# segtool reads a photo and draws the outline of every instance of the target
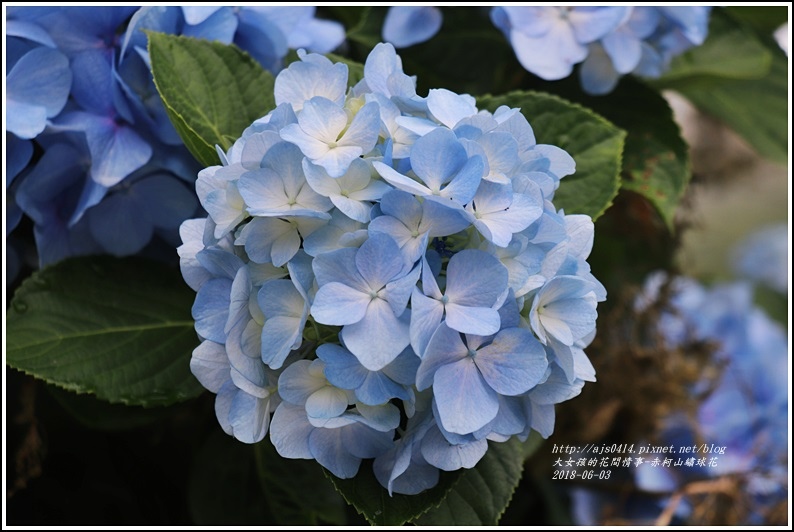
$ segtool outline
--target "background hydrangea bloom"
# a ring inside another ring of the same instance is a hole
[[[673,57],[704,41],[707,33],[710,6],[674,7],[495,7],[491,12],[492,21],[508,37],[519,61],[526,70],[546,80],[555,80],[570,76],[575,65],[581,63],[579,74],[583,89],[590,94],[606,94],[614,88],[620,76],[630,73],[650,77],[657,77],[665,71]]]
[[[692,47],[703,43],[707,34],[711,6],[494,6],[489,11],[491,22],[505,35],[522,67],[544,80],[559,80],[572,75],[575,65],[581,65],[578,72],[583,90],[591,94],[607,94],[613,90],[621,76],[631,74],[647,77],[658,77],[666,71],[672,59]],[[399,6],[389,8],[382,29],[383,39],[399,48],[423,42],[433,37],[442,27],[442,14],[437,7]]]
[[[603,286],[590,275],[586,260],[592,244],[593,224],[555,210],[552,201],[559,179],[574,172],[573,159],[557,147],[536,144],[531,127],[519,110],[478,111],[472,97],[437,88],[421,98],[391,44],[378,44],[364,64],[364,78],[347,90],[347,67],[306,51],[275,79],[276,109],[255,122],[221,158],[223,164],[201,170],[196,192],[210,216],[182,224],[180,254],[184,279],[197,293],[193,311],[202,344],[194,354],[193,370],[208,389],[217,392],[216,411],[223,430],[246,442],[269,436],[282,457],[314,459],[342,479],[356,475],[364,458],[374,458],[376,476],[391,493],[415,493],[436,485],[439,471],[475,467],[493,441],[528,437],[532,429],[547,437],[554,429],[554,404],[574,397],[595,374],[583,350],[595,332],[596,304],[605,297]]]
[[[693,341],[707,342],[714,346],[713,359],[723,367],[715,383],[697,382],[691,393],[704,395],[693,417],[683,412],[673,412],[662,420],[658,438],[676,449],[683,447],[699,448],[703,442],[721,447],[723,452],[706,456],[716,458],[716,463],[709,467],[653,467],[647,464],[631,468],[624,480],[649,493],[669,494],[684,489],[688,483],[726,477],[739,483],[742,495],[750,501],[745,523],[757,525],[765,522],[763,512],[785,501],[788,489],[788,381],[790,357],[785,330],[753,302],[753,288],[751,283],[741,280],[706,286],[691,278],[655,273],[648,278],[638,304],[640,309],[657,300],[663,284],[670,283],[672,294],[667,310],[658,322],[658,330],[665,344],[671,348]],[[604,507],[614,504],[613,496],[591,489],[576,489],[572,495],[574,515],[579,525],[599,525]],[[634,496],[635,503],[620,504],[630,512],[620,515],[637,523],[653,523],[671,501],[670,496],[653,498]],[[675,524],[685,524],[694,510],[686,499],[675,503]],[[700,458],[697,453],[646,456],[646,460],[670,458],[675,459]]]
[[[27,139],[44,154],[31,159],[32,148],[24,147],[14,151],[6,186],[14,207],[8,231],[14,228],[23,214],[33,220],[39,267],[76,255],[103,253],[122,256],[140,253],[158,236],[170,247],[178,242],[178,224],[200,212],[192,187],[199,168],[172,127],[152,81],[146,49],[147,38],[142,29],[207,38],[240,45],[274,73],[278,71],[289,48],[303,47],[327,53],[342,43],[344,33],[340,24],[315,18],[315,7],[191,7],[161,6],[59,7],[13,6],[7,9],[8,53],[7,135],[23,146]]]
[[[748,236],[733,250],[733,267],[737,274],[746,279],[754,281],[770,288],[782,294],[787,293],[789,273],[788,265],[789,243],[788,228],[786,224],[779,224],[762,228]]]
[[[427,6],[391,6],[388,11],[385,18],[382,33],[383,40],[391,43],[397,48],[406,47],[426,41],[436,34],[442,25],[443,18],[441,12],[437,7]]]

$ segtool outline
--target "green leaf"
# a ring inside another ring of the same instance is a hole
[[[226,150],[253,121],[265,115],[275,107],[273,75],[266,71],[250,56],[235,46],[199,39],[147,31],[149,39],[148,47],[155,84],[173,124],[189,150],[205,166],[220,164],[214,145]]]
[[[348,40],[361,44],[371,49],[375,47],[378,43],[382,41],[381,32],[387,11],[385,7],[381,7],[367,6],[357,12],[358,18],[358,23],[351,27],[346,35]]]
[[[646,197],[657,210],[667,226],[672,232],[676,208],[685,192],[691,177],[689,150],[667,100],[657,91],[629,76],[622,79],[614,91],[606,97],[586,97],[582,99],[582,104],[598,112],[627,132],[623,162],[623,188],[634,191]]]
[[[786,5],[768,6],[738,6],[734,5],[725,7],[724,10],[736,19],[762,33],[767,35],[772,33],[788,21],[788,8]]]
[[[522,458],[525,461],[533,455],[542,447],[546,440],[537,432],[533,430],[530,433],[526,441],[521,444]]]
[[[319,17],[326,18],[338,21],[346,28],[348,28],[348,34],[354,30],[356,26],[360,24],[365,12],[372,8],[368,6],[349,5],[347,6],[321,6],[317,12]]]
[[[204,390],[189,370],[191,352],[198,343],[191,314],[195,293],[184,283],[178,270],[153,261],[139,258],[84,257],[69,259],[35,273],[19,287],[6,316],[6,362],[10,366],[54,385],[79,393],[90,393],[108,402],[145,406],[164,406],[196,397]]]
[[[257,472],[260,481],[260,485],[271,514],[279,525],[290,526],[327,524],[340,525],[345,524],[345,503],[330,481],[325,476],[322,468],[315,460],[293,459],[282,458],[277,452],[269,440],[269,438],[253,446]]]
[[[780,164],[787,164],[789,140],[788,132],[790,111],[788,101],[790,92],[789,83],[788,60],[781,50],[774,54],[770,71],[764,78],[753,80],[734,80],[708,87],[696,87],[680,89],[680,92],[701,110],[718,118],[740,135],[763,157]]]
[[[382,487],[373,474],[371,461],[363,461],[356,478],[343,480],[325,472],[336,488],[351,505],[373,525],[384,526],[398,526],[410,522],[421,525],[428,524],[463,525],[496,524],[507,506],[521,476],[523,459],[522,445],[515,438],[505,443],[490,443],[487,453],[473,469],[442,473],[439,482],[434,488],[412,496],[396,494],[389,496],[388,491]]]
[[[523,454],[521,442],[513,438],[503,443],[489,443],[488,451],[475,468],[463,472],[456,481],[451,490],[438,507],[432,509],[415,520],[415,524],[422,526],[495,526],[506,509],[521,478],[523,467]]]
[[[762,77],[768,73],[772,58],[771,53],[751,28],[739,23],[720,9],[716,8],[711,12],[708,36],[704,43],[674,58],[669,68],[655,84],[661,87],[676,89],[694,84],[708,83],[712,80],[704,78],[749,79]]]
[[[379,483],[372,470],[372,460],[363,460],[357,475],[351,479],[340,479],[326,471],[326,475],[332,482],[337,491],[343,496],[346,501],[354,507],[359,514],[363,515],[370,524],[380,526],[398,526],[414,520],[424,513],[441,503],[462,472],[441,472],[439,483],[433,488],[416,495],[389,494]]]
[[[651,83],[657,88],[674,90],[682,94],[701,110],[721,120],[747,141],[762,156],[784,165],[788,159],[788,102],[789,88],[788,59],[770,33],[758,33],[753,27],[768,24],[756,19],[747,22],[734,12],[716,8],[712,12],[709,35],[705,43],[677,59],[668,73]]]
[[[576,161],[576,173],[562,179],[553,201],[556,208],[564,208],[567,214],[587,214],[595,220],[610,206],[620,187],[621,159],[626,133],[599,115],[581,106],[548,94],[528,91],[519,91],[500,96],[485,96],[478,100],[478,107],[492,111],[502,105],[520,108],[532,127],[538,144],[551,144],[566,150]]]
[[[157,422],[163,421],[173,416],[185,403],[168,407],[152,408],[109,403],[87,394],[78,394],[53,386],[46,386],[47,390],[64,409],[80,423],[84,426],[98,431],[125,431],[151,425]]]

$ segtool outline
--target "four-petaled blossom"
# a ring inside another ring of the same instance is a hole
[[[467,434],[477,431],[495,418],[499,410],[498,395],[516,396],[522,394],[540,382],[546,371],[548,365],[544,349],[528,330],[517,328],[502,329],[495,336],[487,337],[461,334],[442,323],[431,338],[417,372],[417,389],[422,390],[432,386],[441,424],[445,430],[459,434]]]
[[[392,238],[382,233],[374,233],[357,249],[346,248],[321,255],[313,262],[319,289],[312,304],[311,313],[319,323],[344,326],[341,333],[347,347],[368,370],[379,370],[395,359],[409,343],[409,319],[405,312],[409,297],[419,275],[419,269],[407,264],[399,248]]]

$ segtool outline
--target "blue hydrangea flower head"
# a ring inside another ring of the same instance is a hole
[[[193,354],[193,370],[204,385],[218,394],[218,419],[227,432],[244,441],[269,437],[281,456],[315,460],[341,479],[355,476],[366,459],[373,459],[374,474],[390,493],[416,494],[435,485],[443,472],[475,467],[488,450],[488,442],[527,438],[532,430],[547,438],[554,430],[554,405],[574,397],[596,375],[584,351],[595,332],[596,306],[606,295],[586,261],[592,247],[593,224],[587,216],[558,213],[552,202],[559,180],[576,171],[573,159],[559,147],[537,144],[530,124],[518,109],[478,110],[472,96],[438,88],[421,97],[391,43],[377,44],[364,64],[364,78],[349,88],[347,67],[305,50],[275,80],[276,109],[253,123],[221,158],[222,164],[201,170],[195,187],[208,216],[182,223],[179,256],[185,282],[197,292],[193,310],[196,331],[205,344]]]
[[[621,76],[628,74],[658,78],[668,67],[672,59],[692,47],[703,43],[707,35],[710,6],[664,7],[639,6],[609,7],[544,7],[506,6],[492,8],[490,15],[495,26],[501,30],[509,41],[521,65],[528,71],[546,80],[559,80],[572,74],[575,66],[580,64],[579,73],[582,89],[591,94],[605,94],[613,90]]]

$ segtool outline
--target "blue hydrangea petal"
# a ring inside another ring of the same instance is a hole
[[[570,75],[573,69],[573,65],[583,60],[587,54],[587,48],[576,41],[572,31],[564,29],[560,31],[553,31],[546,35],[532,38],[523,31],[511,31],[510,36],[510,42],[520,64],[528,71],[546,80],[555,80],[562,79]],[[544,53],[539,53],[540,49]]]
[[[361,246],[356,254],[355,261],[356,267],[368,285],[369,290],[379,290],[396,277],[403,271],[405,264],[401,253],[395,241],[387,235],[380,233],[373,233],[367,241]]]
[[[581,43],[589,43],[597,40],[612,32],[630,15],[631,7],[587,7],[576,7],[570,10],[568,14],[568,18],[577,40]]]
[[[181,8],[186,22],[191,25],[199,24],[203,22],[217,11],[224,8],[215,6],[182,6]]]
[[[413,195],[407,193],[400,190],[392,190],[383,195],[380,202],[380,207],[384,214],[392,216],[401,220],[420,220],[422,216],[422,206]]]
[[[261,331],[262,357],[263,362],[273,369],[279,369],[291,351],[299,346],[306,318],[306,303],[290,280],[272,280],[262,285],[259,293],[258,300],[266,319]]]
[[[392,403],[387,402],[388,400],[372,404],[368,404],[360,402],[356,403],[356,410],[360,416],[360,422],[369,427],[381,432],[387,432],[392,431],[400,425],[400,409]],[[358,456],[357,452],[351,448],[352,453]],[[371,457],[365,455],[360,457],[364,458]]]
[[[138,252],[150,241],[153,234],[153,226],[140,218],[141,214],[136,201],[127,199],[128,191],[108,195],[101,203],[90,210],[86,216],[93,236],[108,253],[118,256],[130,255]]]
[[[303,48],[323,54],[332,52],[345,40],[345,28],[336,21],[315,18],[315,8],[307,9],[301,9],[294,14],[298,16],[289,27],[284,30],[287,35],[288,46],[293,49]],[[281,8],[281,10],[296,10],[300,8]]]
[[[136,11],[130,19],[124,35],[119,56],[122,64],[127,60],[127,51],[134,49],[146,49],[148,38],[142,30],[146,29],[171,34],[178,34],[178,26],[182,20],[180,8],[168,6],[143,6]]]
[[[67,57],[56,50],[44,46],[32,50],[20,58],[7,75],[6,90],[6,129],[21,138],[34,138],[44,130],[48,118],[55,117],[63,108],[66,103],[72,82],[72,75]]]
[[[447,268],[447,281],[446,294],[451,302],[461,305],[475,307],[491,307],[507,288],[507,270],[496,257],[483,251],[472,249],[466,249],[457,253],[451,258]]]
[[[54,143],[47,149],[21,182],[15,196],[17,203],[24,212],[33,219],[37,226],[46,225],[54,210],[68,209],[68,213],[59,216],[68,220],[72,213],[71,194],[82,189],[84,182],[87,178],[86,173],[87,169],[84,163],[85,154],[70,142],[64,141]],[[60,204],[59,200],[66,200],[70,205]]]
[[[582,64],[579,74],[582,87],[587,93],[595,95],[601,95],[609,93],[616,87],[620,77],[620,73],[615,67],[611,58],[600,44],[590,44],[590,52],[587,58]]]
[[[229,414],[234,396],[238,393],[238,389],[230,379],[222,385],[217,394],[214,405],[216,416],[221,427],[228,435],[233,435],[233,428],[229,420]]]
[[[272,263],[277,266],[281,266],[291,259],[300,247],[300,238],[294,226],[287,221],[277,218],[263,218],[257,217],[244,226],[236,243],[244,245],[246,252],[251,260],[260,263]]]
[[[312,361],[306,360],[298,360],[286,367],[279,377],[278,382],[278,388],[279,394],[284,401],[292,404],[301,406],[301,410],[310,396],[328,384],[323,374],[324,363],[319,360]]]
[[[271,397],[269,396],[263,398],[251,395],[240,389],[232,398],[228,416],[232,429],[234,437],[241,442],[250,444],[260,442],[267,433],[270,422]]]
[[[383,40],[391,43],[397,48],[407,47],[426,41],[435,35],[440,29],[443,17],[440,10],[436,7],[428,6],[391,6],[388,11],[384,20],[382,31]]]
[[[621,74],[626,74],[631,72],[639,64],[642,54],[642,50],[641,41],[634,35],[627,31],[614,31],[603,38],[600,42],[604,51],[610,58],[615,71]]]
[[[348,117],[343,108],[325,97],[314,97],[306,102],[299,114],[297,124],[289,124],[282,129],[281,134],[283,139],[296,145],[301,149],[302,153],[314,161],[327,154],[331,149],[330,145],[336,143],[340,138],[342,132],[348,125]],[[331,174],[333,178],[339,176]]]
[[[428,91],[427,102],[428,110],[432,117],[449,129],[453,129],[461,120],[471,117],[477,113],[476,103],[474,98],[467,94],[457,94],[446,89],[431,89]]]
[[[537,300],[538,307],[533,303],[533,309],[537,307],[537,318],[545,331],[566,345],[572,345],[574,341],[591,332],[594,327],[597,316],[595,294],[591,292],[581,296],[562,297],[556,298],[550,295],[553,289],[546,291],[542,288]],[[535,317],[535,312],[531,312],[531,316]],[[552,285],[551,281],[546,286]],[[558,277],[554,279],[562,279]]]
[[[301,111],[305,102],[309,101],[318,96],[329,100],[338,106],[343,105],[347,88],[348,68],[344,63],[333,63],[325,57],[314,54],[305,55],[302,61],[293,63],[276,77],[274,93],[277,106],[286,103],[290,104],[295,112]]]
[[[393,312],[390,305],[382,299],[374,299],[370,303],[363,318],[359,321],[344,327],[341,333],[343,341],[347,347],[367,369],[374,371],[380,370],[398,356],[409,343],[409,317],[405,314],[398,318]]]
[[[183,27],[182,35],[213,41],[218,41],[227,44],[231,43],[239,26],[238,19],[232,9],[228,7],[212,8],[216,10],[198,23],[194,23],[189,22]],[[186,7],[182,7],[183,11]],[[196,19],[200,17],[192,17]]]
[[[195,321],[196,332],[203,338],[222,344],[227,340],[224,330],[228,317],[229,300],[232,280],[217,277],[206,282],[199,290],[192,308],[192,315]]]
[[[499,411],[495,419],[483,429],[489,432],[483,436],[492,441],[507,441],[512,435],[521,435],[527,428],[527,419],[524,410],[524,402],[523,397],[512,397],[501,395],[499,397]],[[476,437],[480,433],[475,433]]]
[[[529,394],[529,398],[533,404],[546,405],[552,405],[566,401],[578,395],[581,391],[584,385],[584,381],[577,381],[570,383],[561,368],[553,364],[551,374],[546,381],[536,386]]]
[[[383,371],[378,372],[369,372],[366,378],[360,386],[355,389],[355,395],[358,401],[366,405],[380,405],[385,403],[394,398],[404,400],[410,400],[410,394],[404,387],[395,382],[385,375]]]
[[[143,140],[133,128],[124,125],[120,126],[112,119],[80,112],[74,112],[62,116],[58,120],[58,125],[68,130],[85,132],[92,160],[90,175],[97,183],[107,187],[113,186],[148,162],[152,155],[152,148],[147,142]]]
[[[387,376],[392,380],[403,385],[410,386],[415,383],[417,370],[420,363],[420,359],[409,346],[396,359],[382,370],[382,373]]]
[[[342,347],[334,344],[321,344],[316,351],[318,357],[325,362],[325,373],[326,377],[330,383],[337,387],[349,390],[356,390],[363,384],[368,377],[369,373],[351,353]]]
[[[456,331],[483,336],[494,334],[500,329],[500,317],[497,309],[481,307],[472,307],[455,304],[450,302],[445,306],[446,314],[446,322],[448,326]]]
[[[95,49],[99,46],[106,47],[116,38],[116,33],[122,24],[126,22],[138,8],[137,6],[65,6],[56,9],[51,15],[38,19],[40,24],[45,28],[61,50],[70,57],[85,50]]]
[[[422,358],[429,342],[444,317],[445,307],[441,302],[433,298],[426,297],[418,289],[414,289],[411,299],[411,312],[410,335],[411,345],[415,352]]]
[[[416,249],[416,243],[424,239],[426,244],[426,235],[420,235],[414,238],[412,229],[406,226],[404,222],[397,218],[386,215],[381,215],[373,219],[368,226],[369,233],[382,233],[386,234],[396,242],[409,260],[417,260],[425,250]]]
[[[529,36],[538,37],[545,35],[549,30],[554,21],[559,18],[559,8],[553,7],[530,7],[500,6],[492,9],[491,14],[492,22],[509,36],[510,28],[519,28],[521,32],[525,33]]]
[[[433,389],[436,403],[439,413],[439,421],[446,431],[461,434],[466,434],[476,431],[492,420],[498,412],[498,402],[496,393],[483,379],[471,357],[466,358],[438,368],[433,377]]]
[[[311,309],[312,316],[320,323],[328,325],[346,325],[360,322],[370,312],[371,298],[367,293],[338,282],[330,282],[321,286],[315,296]]]
[[[555,418],[555,411],[554,404],[539,404],[533,401],[530,405],[530,422],[531,428],[538,432],[544,439],[550,437],[554,430]]]
[[[7,153],[6,166],[6,189],[8,189],[17,175],[22,172],[31,160],[33,153],[33,144],[26,139],[22,139],[11,133],[6,136],[6,149]]]
[[[403,73],[401,59],[396,53],[394,46],[390,43],[379,43],[373,49],[368,56],[364,66],[364,79],[371,92],[379,93],[390,98],[394,96],[409,98],[416,96],[415,87],[415,80]]]
[[[433,383],[433,379],[436,372],[440,367],[465,359],[468,355],[468,350],[459,333],[448,327],[445,323],[441,323],[432,337],[418,367],[416,377],[416,388],[421,391],[430,387]]]
[[[407,274],[393,281],[389,282],[381,292],[381,294],[389,303],[393,311],[396,316],[401,316],[406,309],[409,300],[420,276],[421,269],[418,265]]]
[[[380,113],[378,104],[374,102],[369,102],[357,111],[350,124],[339,140],[339,144],[341,144],[360,147],[363,154],[370,152],[376,144],[380,128]]]
[[[512,239],[512,235],[525,229],[539,218],[543,212],[541,196],[533,197],[522,194],[513,194],[511,185],[503,185],[485,181],[481,185],[474,199],[473,204],[466,207],[470,214],[470,218],[475,226],[488,240],[501,247],[507,247]]]
[[[576,374],[574,358],[574,350],[579,348],[566,345],[550,335],[547,339],[546,348],[550,356],[563,371],[569,383],[573,383],[576,378]]]
[[[369,201],[379,200],[383,193],[391,189],[387,184],[379,181],[372,181],[369,166],[366,162],[360,159],[353,159],[347,172],[339,178],[331,178],[324,169],[305,160],[303,164],[307,182],[314,191],[323,196],[328,197],[337,208],[352,219],[365,223],[370,221],[370,212],[372,205]]]
[[[115,81],[113,75],[112,59],[104,50],[86,50],[74,56],[71,61],[74,78],[71,93],[73,97],[83,110],[96,115],[111,117],[116,114],[113,95]]]
[[[315,429],[309,422],[303,407],[282,402],[274,412],[270,427],[270,439],[278,453],[283,457],[297,459],[312,459],[313,455],[309,443],[309,436]]]
[[[375,169],[384,180],[398,189],[419,196],[428,196],[433,193],[429,188],[413,179],[398,172],[389,166],[379,161],[374,161],[373,166]]]
[[[368,286],[356,267],[356,255],[359,249],[347,248],[340,249],[320,254],[313,261],[312,266],[318,283],[320,287],[330,282],[339,282],[354,288],[362,292],[368,291]]]
[[[489,345],[479,349],[474,360],[484,379],[497,393],[512,396],[522,394],[537,384],[545,374],[548,363],[544,348],[534,337],[529,330],[517,328],[509,328],[500,331]]]
[[[51,48],[57,48],[56,44],[45,30],[36,24],[29,21],[10,18],[10,12],[5,21],[6,25],[5,27],[7,36],[17,37],[35,42]]]
[[[193,351],[190,363],[191,372],[207,390],[217,394],[223,384],[230,379],[230,366],[226,351],[223,345],[207,340],[205,340],[197,347]]]
[[[439,469],[432,465],[428,464],[421,454],[421,448],[420,444],[400,445],[406,437],[404,436],[398,440],[394,448],[386,453],[376,457],[373,467],[376,477],[383,487],[387,489],[390,494],[397,493],[408,495],[415,495],[438,484],[439,476]]]
[[[447,183],[468,159],[466,152],[452,131],[442,128],[437,128],[416,141],[411,151],[411,165],[414,171],[424,182],[431,191],[439,191],[443,185]]]
[[[237,186],[250,214],[256,216],[308,216],[329,219],[327,212],[333,207],[330,201],[311,190],[301,174],[299,182],[294,178],[283,173],[279,174],[267,168],[246,171],[240,178]]]
[[[229,149],[229,160],[236,161],[239,157],[239,163],[247,169],[253,170],[263,167],[263,159],[277,143],[283,142],[277,131],[266,130],[253,133],[247,136],[245,134]],[[279,166],[271,164],[270,166],[278,170]],[[297,117],[291,123],[296,123]]]
[[[270,395],[266,388],[268,381],[265,367],[259,360],[246,356],[237,350],[229,348],[229,342],[227,342],[227,351],[231,366],[230,375],[232,380],[239,389],[252,397],[266,398]]]
[[[353,478],[357,473],[361,462],[360,458],[354,456],[347,451],[348,440],[344,437],[345,433],[340,429],[333,429],[317,428],[309,435],[310,446],[313,455],[317,462],[339,478]]]
[[[242,259],[229,251],[220,247],[205,248],[196,254],[196,258],[200,265],[211,274],[218,277],[224,277],[230,280],[234,279],[237,274],[238,270],[244,266]]]
[[[422,455],[428,463],[444,471],[455,471],[462,468],[467,469],[473,468],[486,453],[488,446],[487,440],[483,439],[461,444],[450,444],[438,428],[431,428],[422,440],[421,447]]]
[[[348,394],[343,390],[330,386],[324,386],[310,395],[306,401],[305,407],[309,418],[317,418],[324,419],[337,417],[343,413],[348,407]]]

